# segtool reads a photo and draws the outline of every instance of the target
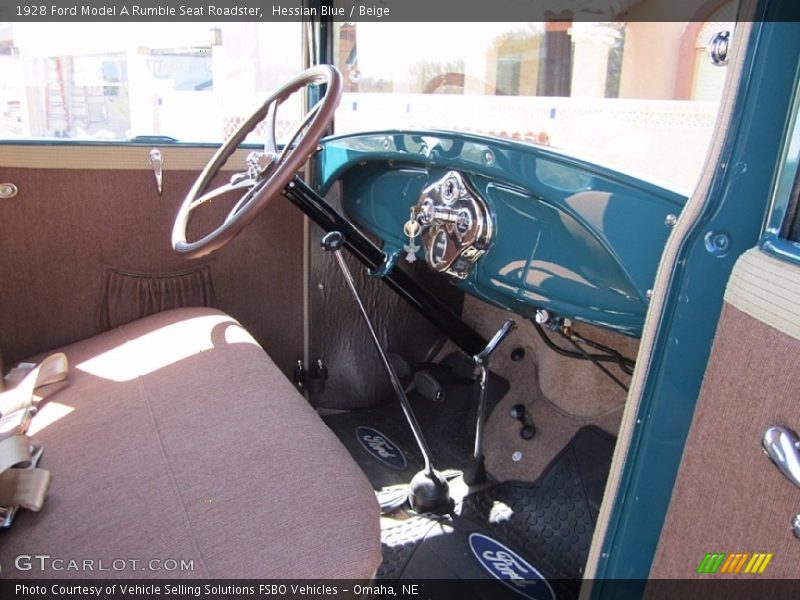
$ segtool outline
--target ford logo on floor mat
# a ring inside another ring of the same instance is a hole
[[[364,426],[360,426],[356,428],[356,435],[360,443],[369,454],[383,464],[393,469],[400,471],[404,471],[407,467],[407,460],[402,450],[393,442],[378,430]]]
[[[472,554],[484,571],[522,596],[534,600],[555,600],[555,595],[549,583],[537,570],[518,554],[499,542],[485,535],[478,533],[472,533],[469,537],[469,543]]]

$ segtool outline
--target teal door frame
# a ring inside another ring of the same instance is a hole
[[[646,380],[627,461],[621,475],[619,491],[603,543],[592,598],[639,598],[655,553],[700,388],[721,309],[725,286],[738,255],[757,244],[769,209],[776,174],[792,108],[800,54],[800,23],[790,20],[797,8],[788,0],[765,0],[759,7],[760,20],[753,24],[740,86],[733,108],[732,123],[713,177],[706,211],[682,242],[668,288],[665,308],[657,329],[650,370]],[[727,251],[721,252],[708,242],[718,233],[727,237]]]

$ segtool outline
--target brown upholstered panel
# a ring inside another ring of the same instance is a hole
[[[104,323],[108,328],[114,328],[146,316],[174,308],[190,306],[205,307],[215,306],[216,302],[210,265],[204,264],[187,271],[154,275],[124,272],[111,268],[107,269]]]
[[[319,407],[348,410],[377,405],[386,401],[395,401],[389,381],[361,316],[333,256],[320,250],[319,241],[324,233],[318,226],[312,224],[310,247],[310,301],[311,359],[323,358],[329,369],[329,378],[323,392],[311,395],[312,402]],[[377,333],[386,348],[412,363],[430,360],[445,341],[444,335],[424,317],[378,279],[369,276],[364,266],[346,254],[355,281]],[[421,260],[410,265],[402,259],[397,267],[407,271],[457,314],[461,313],[463,294],[444,277],[434,272]],[[328,196],[329,202],[338,206],[337,187]]]
[[[697,575],[696,570],[706,552],[771,552],[774,557],[761,578],[797,578],[800,574],[800,543],[790,532],[789,519],[800,511],[800,491],[781,475],[762,452],[760,442],[763,431],[770,425],[784,425],[797,429],[800,425],[800,340],[780,332],[726,303],[723,309],[710,360],[687,442],[662,535],[651,573],[654,578],[696,578],[727,577],[723,575]],[[770,597],[765,585],[757,590],[763,597]],[[758,576],[739,574],[737,578]]]
[[[148,170],[106,170],[1,168],[2,181],[13,181],[20,189],[18,197],[0,202],[0,344],[7,364],[39,352],[94,335],[108,327],[107,270],[156,275],[179,272],[205,264],[210,268],[216,305],[243,322],[286,374],[302,352],[302,215],[283,198],[276,199],[258,219],[235,240],[211,257],[191,262],[172,253],[169,237],[177,207],[197,173],[188,171],[172,171],[166,163],[163,197],[156,194],[153,173]],[[221,202],[219,206],[203,207],[196,218],[201,226],[220,218],[227,206]],[[137,306],[115,305],[116,314],[137,315]],[[131,293],[131,304],[141,300]]]

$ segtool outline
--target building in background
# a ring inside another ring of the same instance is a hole
[[[334,60],[345,76],[345,94],[336,118],[337,133],[393,128],[461,130],[541,144],[684,190],[693,188],[712,134],[727,69],[710,63],[705,49],[719,31],[733,31],[736,2],[710,0],[689,23],[640,21],[643,11],[667,0],[619,1],[628,22],[456,23],[336,23],[334,29]],[[0,132],[7,138],[131,139],[137,136],[164,136],[187,142],[222,141],[281,83],[301,69],[301,23],[187,23],[178,28],[169,23],[0,23]],[[283,107],[278,118],[279,134],[291,131],[301,116],[300,102]],[[259,129],[250,140],[258,141]]]

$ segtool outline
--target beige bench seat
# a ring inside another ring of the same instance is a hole
[[[43,443],[45,451],[40,465],[52,472],[51,488],[41,513],[20,512],[12,528],[0,535],[0,562],[5,577],[370,578],[380,562],[379,510],[371,486],[339,441],[253,339],[235,320],[217,310],[195,308],[166,311],[64,348],[70,363],[69,381],[46,399],[29,432]],[[20,556],[48,555],[49,559],[16,559]],[[192,569],[180,570],[181,560]]]

